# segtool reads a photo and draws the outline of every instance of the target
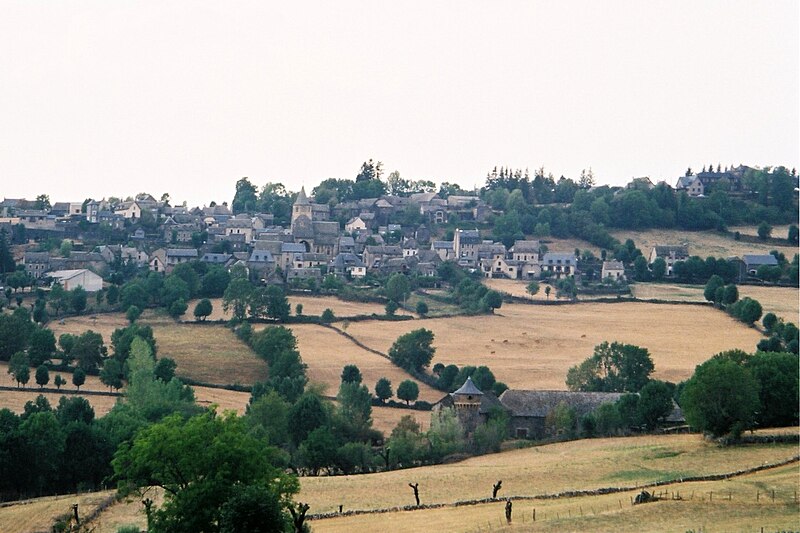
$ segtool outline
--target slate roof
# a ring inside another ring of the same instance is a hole
[[[603,270],[624,270],[624,266],[622,262],[618,261],[604,261],[602,267]]]
[[[544,418],[555,408],[562,403],[573,409],[579,417],[593,411],[604,403],[615,403],[624,393],[602,392],[586,392],[531,390],[514,390],[508,389],[500,397],[501,403],[510,410],[513,416],[522,417],[531,417]]]
[[[479,389],[477,387],[471,379],[471,377],[467,377],[466,381],[464,383],[460,388],[455,391],[450,394],[452,395],[483,395],[483,392]]]
[[[192,248],[171,248],[166,250],[166,256],[177,257],[192,257],[197,258],[198,254],[197,250]]]
[[[540,242],[537,240],[518,240],[514,242],[512,249],[513,253],[538,253],[540,246]]]
[[[656,257],[664,257],[669,256],[674,254],[677,257],[689,257],[688,247],[685,245],[655,245]]]
[[[775,266],[779,265],[777,259],[771,254],[744,254],[742,257],[743,262],[748,266],[760,266],[762,265]]]

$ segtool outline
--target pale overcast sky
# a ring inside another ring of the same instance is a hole
[[[174,201],[198,205],[231,200],[236,180],[246,175],[257,185],[278,180],[294,191],[329,177],[354,178],[362,162],[371,157],[407,178],[457,182],[467,187],[480,186],[493,165],[538,168],[573,178],[590,166],[601,183],[621,184],[637,175],[673,181],[690,165],[697,169],[708,163],[799,166],[800,136],[800,1],[579,1],[325,2],[83,1],[57,2],[0,0],[0,196],[31,198],[43,192],[60,201],[169,192]]]

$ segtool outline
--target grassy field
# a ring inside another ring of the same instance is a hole
[[[290,326],[298,341],[298,346],[303,360],[308,366],[307,372],[310,381],[325,384],[329,395],[336,395],[341,379],[341,371],[346,364],[357,364],[363,377],[363,383],[372,391],[378,378],[385,377],[391,381],[395,391],[401,381],[412,379],[409,375],[386,359],[363,349],[329,328],[311,324],[298,324]],[[442,393],[418,381],[420,392],[420,399],[428,401],[436,401],[442,397]],[[367,322],[371,327],[375,328],[375,322]],[[354,323],[348,327],[348,331],[353,327]]]
[[[510,387],[529,389],[565,389],[564,380],[568,369],[592,354],[594,346],[606,340],[626,342],[648,348],[655,363],[654,377],[676,382],[686,379],[693,373],[695,366],[716,353],[735,347],[751,351],[762,337],[756,330],[747,327],[721,312],[710,308],[627,302],[610,304],[590,303],[552,307],[517,304],[505,304],[494,316],[459,317],[409,322],[386,322],[377,327],[372,323],[351,323],[347,331],[366,345],[385,353],[398,336],[419,327],[431,329],[435,334],[434,346],[438,347],[433,363],[465,365],[488,365],[499,380],[506,382]],[[307,349],[303,354],[304,358],[313,357]]]
[[[760,301],[765,313],[772,312],[787,321],[797,322],[800,311],[800,292],[797,288],[781,287],[769,287],[742,285],[738,287],[740,297],[750,297]],[[704,287],[699,285],[693,285],[650,283],[636,283],[631,285],[632,292],[635,297],[642,299],[658,299],[688,301],[705,301],[703,293]]]
[[[176,375],[207,383],[249,385],[267,378],[268,371],[266,362],[257,357],[254,352],[237,338],[231,330],[222,325],[178,324],[168,317],[151,317],[141,322],[152,327],[157,344],[159,356],[170,357],[178,364]]]
[[[488,496],[496,479],[504,480],[500,496],[535,495],[612,486],[626,486],[689,475],[725,472],[788,459],[798,452],[795,445],[764,445],[720,448],[696,435],[672,435],[572,441],[472,458],[459,463],[356,476],[302,478],[298,501],[310,502],[312,514],[335,510],[341,503],[345,509],[365,509],[404,505],[414,502],[407,482],[419,482],[422,503],[445,503]],[[700,528],[704,531],[758,530],[761,525],[771,530],[797,526],[798,506],[794,501],[798,477],[797,463],[725,481],[671,484],[657,489],[681,495],[681,501],[662,501],[632,508],[629,501],[638,491],[552,500],[515,501],[513,527],[503,525],[503,503],[314,520],[310,524],[315,532],[381,531],[413,532],[420,531],[464,532],[481,531],[685,531]],[[105,492],[43,498],[0,508],[0,531],[14,533],[49,530],[56,516],[69,512],[72,503],[79,503],[82,514],[89,512],[114,492]],[[96,533],[115,533],[119,526],[131,524],[144,528],[145,519],[140,498],[132,496],[110,506],[90,524]],[[153,490],[146,495],[160,503],[163,495]],[[534,507],[538,516],[535,526],[530,522]],[[797,427],[777,432],[798,432]],[[770,491],[776,490],[774,503]]]
[[[108,498],[113,495],[115,491],[105,491],[84,494],[47,497],[21,502],[5,507],[0,507],[0,530],[4,533],[25,533],[50,531],[56,518],[62,515],[71,513],[73,504],[79,504],[79,515],[83,516],[92,512]]]
[[[778,250],[782,252],[791,260],[792,256],[798,252],[797,248],[787,245],[778,245],[770,243],[747,243],[734,240],[733,236],[711,231],[692,232],[672,229],[670,230],[654,229],[643,231],[620,230],[612,232],[612,236],[623,242],[629,238],[633,239],[637,247],[647,256],[654,245],[681,244],[687,244],[691,255],[696,255],[704,258],[708,256],[720,257],[741,256],[745,254],[765,254],[772,250]],[[754,226],[745,228],[737,228],[740,232],[754,235],[758,232]],[[786,236],[787,230],[773,231],[774,236]]]
[[[387,407],[373,406],[372,411],[373,427],[381,431],[388,437],[399,422],[402,417],[407,415],[413,417],[420,426],[422,431],[427,431],[430,426],[431,411],[419,411]],[[443,397],[443,392],[439,394]]]
[[[303,304],[303,315],[321,315],[325,309],[330,308],[334,313],[336,317],[350,317],[360,315],[385,314],[385,305],[374,303],[363,303],[340,300],[334,296],[306,296],[290,295],[288,299],[291,307],[291,315],[295,314],[297,304]],[[224,312],[222,298],[211,299],[213,311],[207,320],[227,320],[232,317],[231,312]],[[194,319],[193,312],[198,300],[191,300],[184,320],[189,321]],[[399,308],[396,314],[414,315],[414,314]]]
[[[732,471],[780,461],[794,456],[797,452],[797,445],[764,445],[721,448],[697,435],[661,435],[572,441],[475,457],[458,463],[354,476],[302,478],[299,500],[310,504],[314,513],[333,511],[341,504],[346,509],[373,509],[413,504],[413,495],[406,483],[419,482],[422,503],[449,503],[460,500],[490,497],[492,484],[499,480],[503,481],[502,495],[538,495],[578,489],[584,490],[605,487],[623,487],[662,480]]]
[[[673,484],[654,489],[666,491],[667,499],[643,505],[631,506],[630,501],[639,491],[552,500],[514,501],[511,526],[505,524],[504,502],[426,510],[354,516],[312,521],[313,530],[318,533],[344,533],[352,531],[390,531],[401,533],[422,531],[453,532],[560,532],[569,531],[592,532],[628,532],[655,531],[683,533],[689,531],[757,531],[783,531],[796,530],[800,508],[794,500],[794,492],[797,487],[798,473],[796,464],[723,481]],[[776,489],[776,502],[767,497],[767,490]],[[681,500],[671,500],[673,494],[680,495]],[[536,513],[536,523],[532,522],[534,509]],[[761,498],[755,500],[758,490]]]
[[[57,339],[61,334],[68,333],[75,335],[79,335],[88,330],[93,331],[102,335],[106,345],[110,345],[111,341],[111,336],[115,329],[119,328],[123,328],[129,325],[128,321],[122,313],[107,313],[96,315],[87,315],[72,317],[68,317],[61,320],[53,320],[47,324],[47,327],[53,331]]]

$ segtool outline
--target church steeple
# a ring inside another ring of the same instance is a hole
[[[298,194],[296,198],[294,206],[295,205],[309,205],[310,203],[306,195],[304,188],[304,186],[301,186],[301,190]]]

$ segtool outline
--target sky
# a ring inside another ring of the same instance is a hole
[[[576,179],[582,169],[592,169],[598,183],[620,185],[640,175],[673,183],[690,166],[697,170],[707,164],[800,167],[800,3],[795,0],[593,1],[346,1],[327,2],[73,1],[0,0],[0,196],[32,198],[45,192],[54,201],[169,193],[173,202],[201,205],[232,200],[237,179],[247,176],[256,186],[279,181],[291,190],[310,189],[326,178],[354,178],[364,160],[382,160],[386,173],[396,170],[405,178],[455,182],[466,188],[480,187],[494,165],[544,170]]]

